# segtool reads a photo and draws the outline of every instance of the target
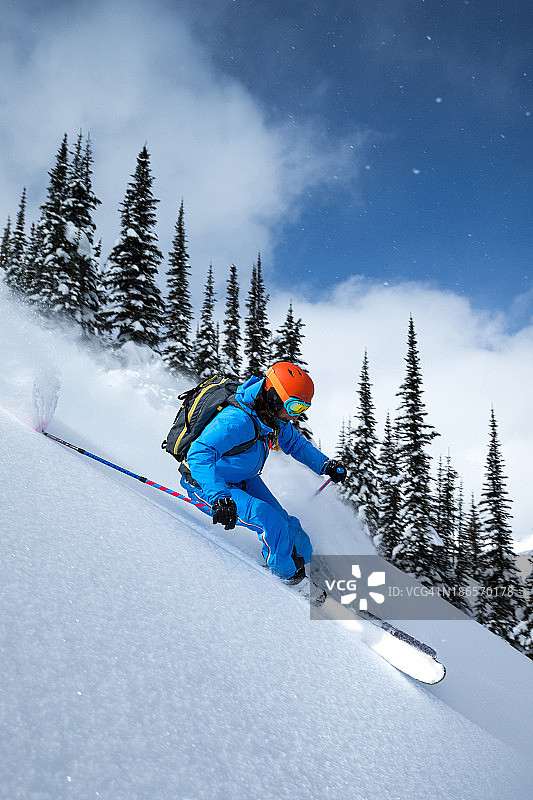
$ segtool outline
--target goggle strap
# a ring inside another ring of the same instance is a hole
[[[266,376],[284,404],[290,397],[282,385],[274,371],[271,367],[267,372]]]

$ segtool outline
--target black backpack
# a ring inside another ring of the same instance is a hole
[[[197,438],[209,422],[225,407],[231,405],[244,410],[236,400],[235,395],[239,382],[230,378],[218,376],[214,376],[180,395],[179,399],[183,401],[165,441],[161,444],[163,448],[181,463],[185,460],[191,443]],[[252,415],[248,414],[254,425],[255,433],[254,438],[235,447],[222,455],[226,456],[236,455],[249,449],[260,437],[260,429],[257,422]]]

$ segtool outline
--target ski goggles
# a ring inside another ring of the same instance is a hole
[[[299,416],[309,409],[311,404],[306,402],[299,398],[289,396],[276,375],[271,369],[267,373],[267,385],[269,382],[275,391],[283,405],[283,407],[290,416]]]
[[[285,401],[283,405],[285,409],[290,416],[297,416],[302,414],[310,408],[310,404],[306,403],[299,399],[290,397],[289,399]]]

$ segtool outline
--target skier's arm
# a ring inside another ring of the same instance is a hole
[[[312,443],[299,433],[289,421],[281,425],[278,441],[280,446],[283,451],[308,467],[318,474],[322,474],[325,466],[328,461],[328,457],[314,446]]]
[[[251,419],[243,414],[236,415],[233,409],[224,409],[206,427],[195,441],[190,446],[186,460],[192,476],[201,487],[206,498],[211,505],[219,498],[230,497],[231,494],[227,483],[217,470],[217,463],[223,455],[234,447],[252,439],[255,433]]]
[[[331,460],[315,447],[293,427],[290,423],[286,423],[281,429],[279,437],[279,443],[283,451],[291,455],[297,460],[309,467],[318,474],[327,474],[331,479],[335,483],[344,481],[346,477],[346,469],[341,462],[335,460]]]

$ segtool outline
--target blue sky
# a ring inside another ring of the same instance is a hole
[[[362,140],[354,157],[360,165],[356,187],[341,174],[337,184],[311,191],[300,221],[284,230],[274,254],[281,281],[298,277],[319,287],[325,275],[343,279],[356,272],[380,281],[424,280],[464,294],[477,303],[494,308],[508,308],[517,295],[530,291],[532,242],[531,209],[533,109],[531,39],[533,8],[526,2],[499,3],[492,0],[415,0],[308,2],[218,3],[219,13],[198,21],[194,29],[207,43],[219,67],[243,82],[270,116],[314,121],[327,137]]]
[[[40,4],[27,1],[5,10],[1,37],[3,74],[9,78],[2,88],[0,216],[14,215],[23,183],[28,185],[30,207],[36,216],[53,157],[64,131],[74,138],[80,128],[92,133],[95,155],[95,189],[104,202],[98,223],[109,251],[116,235],[118,207],[141,146],[148,140],[160,203],[161,245],[166,249],[183,195],[191,249],[201,279],[211,259],[222,272],[232,260],[246,272],[260,249],[271,282],[282,290],[297,286],[309,296],[319,297],[325,286],[359,275],[372,282],[396,284],[414,280],[462,294],[478,307],[508,312],[515,326],[531,319],[531,199],[531,34],[533,11],[526,1],[504,5],[490,0],[405,0],[297,2],[227,0],[134,2],[106,1]]]

